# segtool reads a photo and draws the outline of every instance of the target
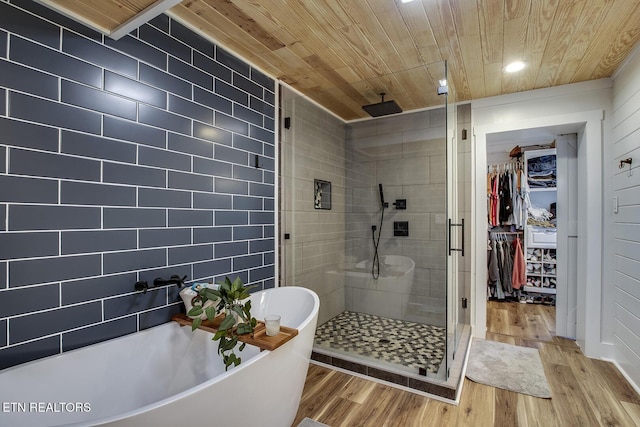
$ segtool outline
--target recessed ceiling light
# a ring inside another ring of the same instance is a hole
[[[511,63],[504,67],[504,71],[510,73],[516,72],[520,71],[525,68],[525,64],[526,65],[524,61],[516,61]]]
[[[401,3],[408,3],[414,0],[401,0]]]

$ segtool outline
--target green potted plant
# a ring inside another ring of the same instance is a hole
[[[194,319],[192,323],[192,331],[198,328],[202,323],[201,314],[205,313],[208,320],[213,320],[219,312],[224,312],[225,316],[212,340],[218,341],[218,354],[222,355],[226,371],[231,365],[238,366],[241,362],[241,358],[236,355],[234,350],[238,343],[240,335],[252,334],[257,323],[256,319],[251,316],[251,301],[247,299],[250,295],[249,290],[254,286],[245,286],[239,276],[232,282],[227,276],[224,281],[218,283],[218,289],[204,288],[200,289],[198,295],[193,300],[193,307],[187,314]],[[247,343],[242,343],[237,350],[242,351]],[[207,305],[207,301],[214,301],[216,305]]]

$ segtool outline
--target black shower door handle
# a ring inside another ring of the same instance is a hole
[[[449,217],[448,222],[448,235],[449,251],[449,255],[451,255],[453,251],[461,252],[461,255],[464,256],[464,218],[462,218],[460,224],[453,224],[451,219]],[[461,248],[453,248],[452,239],[452,227],[461,227],[461,232],[462,236],[461,243]]]

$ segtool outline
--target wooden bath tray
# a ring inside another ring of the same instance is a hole
[[[280,328],[280,333],[276,336],[267,336],[265,322],[258,321],[252,336],[248,334],[239,336],[239,341],[259,347],[262,350],[274,350],[298,335],[298,329],[282,326]],[[219,327],[225,317],[225,313],[221,313],[212,320],[203,320],[198,329],[201,329],[215,334]],[[177,322],[181,325],[191,327],[193,320],[184,314],[177,314],[172,316],[172,320]]]

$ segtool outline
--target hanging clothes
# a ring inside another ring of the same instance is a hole
[[[511,243],[506,241],[500,241],[502,242],[497,242],[499,246],[498,255],[502,257],[502,261],[500,271],[501,278],[502,288],[505,293],[513,293],[512,281],[513,261],[513,255]]]
[[[526,267],[520,238],[516,232],[490,232],[490,236],[487,246],[487,264],[488,272],[487,276],[488,292],[489,297],[501,300],[515,300],[526,279],[525,274]],[[509,238],[514,236],[516,237],[512,242]]]
[[[491,284],[498,284],[500,280],[500,276],[499,271],[497,254],[496,245],[496,241],[491,239],[490,244],[490,252],[488,258],[489,262],[488,269],[488,279]]]
[[[523,215],[522,207],[523,201],[520,195],[520,173],[521,172],[517,171],[512,174],[512,201],[513,207],[512,211],[513,219],[513,224],[516,229],[523,229],[526,219]]]
[[[490,240],[488,246],[488,276],[487,280],[488,282],[489,296],[496,299],[503,300],[505,297],[500,280],[500,274],[497,245],[495,240]]]
[[[522,165],[519,163],[508,163],[501,166],[490,166],[487,178],[487,201],[488,223],[490,227],[513,225],[517,229],[523,229],[526,215],[525,201],[521,192],[522,178]]]
[[[520,190],[520,198],[522,202],[521,213],[523,220],[523,226],[526,222],[528,217],[528,210],[531,205],[530,194],[530,188],[527,181],[526,175],[524,170],[520,170],[520,183],[521,181]]]
[[[526,283],[526,264],[520,238],[516,237],[512,244],[514,253],[513,260],[513,265],[512,278],[511,280],[513,289],[521,289]]]
[[[500,208],[499,189],[499,175],[495,173],[492,179],[491,204],[492,203],[490,215],[490,222],[493,227],[499,224],[499,218],[498,213]]]

